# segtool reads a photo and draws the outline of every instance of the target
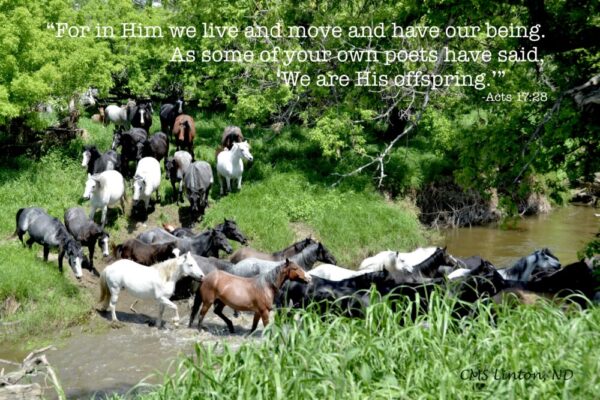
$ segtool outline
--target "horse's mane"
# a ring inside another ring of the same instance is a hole
[[[424,272],[436,265],[440,261],[439,259],[444,257],[444,249],[438,247],[431,256],[427,258],[417,265],[413,266],[413,270],[416,270],[420,272]]]
[[[153,268],[157,269],[161,278],[165,281],[170,281],[172,276],[179,266],[178,258],[172,258],[162,262],[152,265],[152,269]]]
[[[283,268],[287,265],[285,260],[280,262],[281,263],[268,271],[264,272],[260,274],[256,277],[256,281],[259,287],[273,287],[277,289],[275,286],[276,281]]]

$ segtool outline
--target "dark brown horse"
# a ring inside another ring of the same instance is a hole
[[[231,125],[226,127],[225,127],[222,135],[221,144],[217,149],[215,153],[216,158],[220,152],[226,149],[230,150],[234,143],[239,142],[244,142],[244,137],[242,133],[240,127]]]
[[[194,159],[193,144],[196,132],[195,124],[193,118],[186,114],[181,114],[176,117],[174,123],[172,132],[175,138],[176,146],[177,150],[184,148],[192,155],[192,159]]]
[[[166,260],[174,257],[173,251],[177,246],[176,241],[156,244],[147,244],[138,239],[129,239],[122,244],[113,248],[113,254],[115,258],[129,259],[138,263],[149,266]]]
[[[239,277],[220,270],[215,270],[206,275],[199,289],[203,304],[200,313],[198,327],[200,327],[204,317],[211,305],[215,304],[214,313],[223,319],[227,325],[230,333],[234,333],[234,328],[232,323],[222,312],[226,305],[237,311],[251,311],[255,313],[250,334],[257,328],[258,320],[262,318],[263,326],[267,326],[269,322],[269,313],[272,309],[274,300],[281,287],[287,280],[296,281],[310,282],[312,277],[296,264],[287,259],[278,266],[269,271],[252,278]],[[194,320],[195,315],[190,315],[190,322]]]
[[[281,261],[287,257],[291,257],[297,254],[303,250],[308,246],[316,243],[312,238],[308,237],[295,243],[280,251],[272,253],[265,253],[248,247],[244,247],[238,250],[229,258],[232,263],[237,263],[247,258],[256,258],[271,261]]]

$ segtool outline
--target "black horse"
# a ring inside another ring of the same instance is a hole
[[[215,226],[214,229],[222,232],[228,239],[239,242],[243,245],[247,245],[248,241],[246,237],[239,229],[235,221],[233,220],[229,220],[225,218],[223,223],[221,223]],[[163,224],[163,227],[170,233],[179,238],[196,236],[198,234],[190,228],[181,227],[175,228],[172,226],[167,224]]]
[[[151,103],[141,102],[130,109],[131,116],[130,119],[132,127],[138,128],[142,128],[148,132],[152,124],[152,107]]]
[[[27,232],[30,236],[26,243],[30,249],[33,243],[38,243],[42,245],[44,250],[44,261],[48,261],[49,249],[56,246],[59,250],[58,262],[60,271],[63,272],[63,258],[66,253],[69,264],[77,279],[81,279],[82,275],[82,264],[87,265],[88,261],[84,259],[83,252],[81,246],[67,230],[67,228],[56,218],[49,215],[41,208],[31,207],[33,208],[22,208],[17,211],[16,218],[16,229],[15,233],[23,244],[23,236]]]
[[[124,132],[119,128],[114,131],[112,148],[113,150],[120,146],[121,146],[121,162],[123,175],[128,177],[132,176],[131,171],[129,168],[129,162],[133,160],[138,161],[143,157],[144,145],[147,140],[147,132],[141,128],[134,128]]]
[[[99,277],[99,273],[93,266],[94,251],[96,243],[102,251],[103,256],[106,257],[109,255],[109,234],[99,225],[88,218],[83,208],[77,207],[66,209],[64,216],[65,225],[69,233],[82,245],[87,247],[89,251],[90,271]]]
[[[179,98],[181,99],[176,100],[174,104],[170,103],[166,103],[161,106],[160,110],[161,132],[172,132],[175,120],[177,116],[183,113],[183,106],[184,102],[183,98]]]
[[[92,175],[103,172],[107,170],[115,170],[120,171],[121,165],[121,159],[119,154],[113,150],[109,150],[103,154],[99,152],[96,146],[85,145],[82,155],[82,166],[87,168],[87,172]]]
[[[162,132],[158,132],[144,142],[143,155],[144,157],[149,156],[153,157],[159,161],[166,157],[168,155],[169,145],[168,138],[166,134]]]

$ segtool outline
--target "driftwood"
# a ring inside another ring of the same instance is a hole
[[[44,374],[51,382],[55,389],[60,400],[66,399],[64,392],[52,367],[43,353],[55,347],[49,346],[32,352],[25,358],[21,364],[6,360],[0,359],[0,362],[19,367],[16,371],[5,374],[4,369],[0,369],[0,400],[17,399],[43,399],[43,389],[38,383],[26,384],[19,383],[23,378],[35,376],[39,373]]]

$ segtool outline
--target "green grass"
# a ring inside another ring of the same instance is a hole
[[[427,312],[413,321],[409,316],[413,303],[406,303],[395,313],[386,302],[369,307],[366,319],[324,318],[312,312],[301,312],[297,321],[280,317],[268,328],[263,341],[245,343],[238,349],[198,345],[195,356],[181,360],[173,376],[165,377],[164,383],[154,391],[140,397],[144,399],[233,399],[237,398],[270,399],[467,399],[510,398],[521,399],[562,398],[595,399],[600,391],[600,350],[598,346],[600,323],[600,309],[594,308],[589,310],[564,312],[554,304],[514,308],[478,304],[476,317],[460,320],[451,317],[452,301],[435,294],[432,298]],[[533,372],[529,379],[496,379],[504,372]],[[570,379],[552,379],[553,371],[573,371]]]

